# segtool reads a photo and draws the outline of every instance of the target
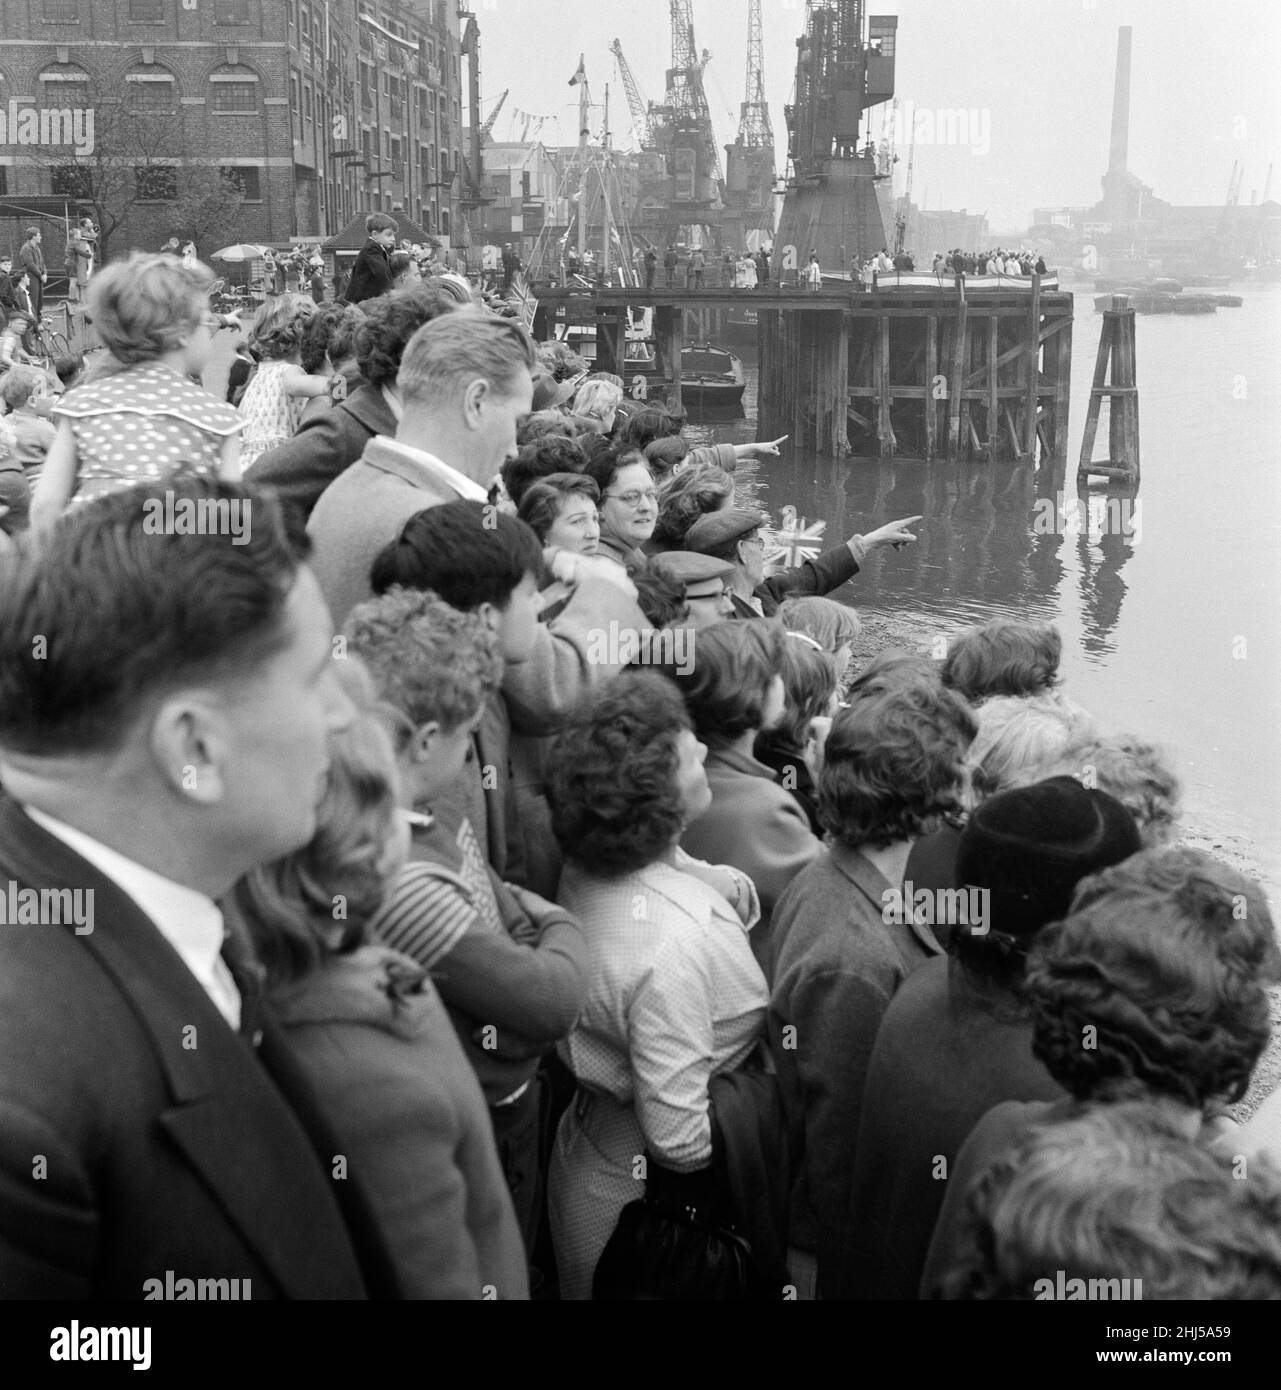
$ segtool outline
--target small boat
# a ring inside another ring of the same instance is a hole
[[[706,343],[689,345],[681,350],[682,401],[685,405],[715,409],[740,409],[745,386],[745,378],[741,360],[726,349]]]

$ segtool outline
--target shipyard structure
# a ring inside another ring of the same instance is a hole
[[[1281,205],[1271,199],[1272,169],[1267,170],[1261,196],[1242,203],[1243,166],[1235,160],[1227,177],[1226,197],[1220,204],[1174,205],[1160,198],[1129,166],[1130,97],[1133,30],[1125,25],[1119,28],[1108,160],[1099,201],[1088,207],[1036,208],[1029,236],[1059,248],[1063,261],[1074,260],[1085,272],[1111,278],[1169,276],[1194,283],[1197,277],[1281,277]]]

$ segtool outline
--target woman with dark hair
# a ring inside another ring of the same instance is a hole
[[[685,827],[706,811],[711,799],[703,766],[706,751],[693,732],[677,691],[657,674],[624,672],[583,705],[556,741],[549,786],[554,829],[565,857],[560,902],[581,921],[590,949],[588,998],[576,1026],[559,1050],[578,1081],[578,1095],[560,1123],[549,1179],[551,1227],[563,1298],[589,1298],[595,1266],[624,1206],[639,1195],[636,1160],[647,1153],[649,1163],[687,1175],[708,1168],[712,1158],[709,1085],[713,1076],[735,1069],[751,1054],[761,1036],[767,991],[746,936],[759,918],[759,898],[746,874],[694,860],[678,845]]]
[[[227,906],[245,923],[265,973],[266,992],[296,1062],[306,1077],[383,1238],[393,1287],[383,1295],[419,1299],[525,1298],[529,1295],[525,1254],[479,1084],[427,972],[408,957],[377,943],[368,930],[405,856],[407,837],[399,817],[393,742],[377,711],[372,684],[360,661],[349,659],[335,664],[359,710],[356,721],[332,739],[328,786],[311,842],[291,855],[254,870],[238,883]]]
[[[810,828],[805,812],[791,794],[775,781],[773,769],[756,760],[752,752],[759,733],[774,728],[785,714],[785,696],[782,676],[785,636],[780,623],[764,620],[738,620],[715,624],[698,632],[696,660],[672,674],[683,693],[697,735],[708,745],[707,774],[713,797],[709,811],[686,833],[682,847],[701,858],[733,864],[752,879],[761,897],[762,921],[752,940],[757,959],[765,965],[771,916],[778,898],[797,873],[817,855],[822,844]]]
[[[594,479],[579,473],[554,473],[529,486],[523,493],[518,510],[518,518],[531,527],[544,547],[559,547],[575,553],[594,554],[598,551],[600,531],[597,509],[599,491]]]
[[[734,479],[716,464],[688,464],[664,485],[659,498],[658,512],[647,551],[682,550],[688,530],[703,514],[733,506],[734,500]]]
[[[600,527],[599,553],[627,567],[643,567],[647,560],[641,548],[651,539],[658,513],[657,489],[642,454],[634,448],[612,449],[589,460],[583,472],[595,481],[600,491],[599,511]]]
[[[1058,671],[1063,642],[1056,626],[1002,618],[960,633],[951,640],[942,667],[943,682],[975,705],[990,697],[1000,695],[1023,697],[1050,695],[1059,685]]]
[[[988,1167],[1034,1127],[1069,1118],[1081,1107],[1135,1100],[1150,1101],[1165,1109],[1189,1138],[1210,1145],[1236,1132],[1221,1111],[1245,1097],[1253,1069],[1268,1043],[1271,1031],[1268,986],[1281,982],[1281,960],[1269,907],[1257,883],[1202,852],[1182,847],[1141,852],[1081,882],[1073,897],[1070,915],[1040,932],[1029,953],[1024,989],[1032,1014],[1032,1051],[1072,1099],[1054,1104],[1002,1103],[988,1112],[970,1134],[953,1168],[921,1285],[929,1291],[956,1263],[957,1236],[968,1193]]]
[[[878,1027],[893,994],[909,975],[943,951],[930,928],[910,914],[888,915],[893,893],[900,892],[911,842],[962,806],[965,753],[976,728],[968,706],[937,679],[882,673],[833,719],[819,781],[819,815],[829,834],[828,845],[790,884],[775,907],[770,1034],[792,1151],[791,1276],[806,1296],[834,1259],[849,1200],[866,1073]]]
[[[679,436],[666,436],[655,439],[644,448],[644,456],[660,489],[675,476],[677,469],[682,466],[690,451],[690,446],[686,440]]]
[[[333,303],[320,306],[303,333],[301,364],[304,372],[343,376],[348,395],[360,386],[362,379],[355,346],[355,335],[366,316],[358,306]],[[332,403],[327,395],[311,400],[303,410],[300,424],[304,424],[329,408]]]
[[[825,1297],[864,1299],[913,1299],[947,1185],[934,1177],[939,1157],[951,1166],[970,1131],[993,1105],[1003,1102],[1059,1099],[1063,1091],[1031,1052],[1031,1019],[1022,989],[1027,953],[1044,927],[1067,913],[1075,886],[1084,876],[1127,858],[1141,847],[1130,813],[1112,797],[1061,777],[995,795],[976,808],[961,836],[953,893],[928,895],[937,936],[940,916],[948,916],[950,957],[934,957],[915,970],[894,994],[878,1031],[864,1089],[850,1211],[834,1268],[824,1270]],[[920,903],[919,887],[908,877],[903,892]]]

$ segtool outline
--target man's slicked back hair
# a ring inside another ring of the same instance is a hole
[[[521,367],[532,375],[536,362],[534,344],[523,326],[514,320],[465,311],[445,315],[426,324],[413,335],[405,349],[396,383],[407,405],[439,406],[459,400],[467,383],[483,377],[498,395],[512,395]]]
[[[145,699],[189,680],[251,667],[288,640],[282,617],[303,553],[287,537],[276,501],[247,487],[183,474],[163,483],[115,491],[65,513],[37,550],[31,544],[0,560],[0,747],[23,753],[51,756],[112,750],[122,744]],[[211,527],[209,534],[173,534],[165,529],[167,495],[173,498],[174,516],[189,505],[234,519],[232,504],[240,503],[241,528]]]

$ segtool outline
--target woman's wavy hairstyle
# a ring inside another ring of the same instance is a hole
[[[1281,1171],[1264,1159],[1253,1160],[1242,1177],[1228,1158],[1188,1139],[1169,1112],[1152,1105],[1132,1103],[1085,1108],[1058,1123],[1035,1127],[1008,1153],[995,1162],[970,1193],[959,1234],[956,1262],[933,1293],[950,1300],[1036,1300],[1042,1280],[1057,1289],[1058,1277],[1084,1280],[1104,1297],[1125,1297],[1124,1280],[1140,1281],[1144,1300],[1281,1300]]]
[[[625,422],[620,433],[620,442],[645,451],[653,443],[661,439],[679,437],[682,420],[661,406],[647,405],[638,410]]]
[[[587,496],[594,504],[599,502],[599,489],[593,479],[577,472],[554,472],[532,483],[523,489],[518,508],[518,517],[535,532],[540,542],[545,545],[551,528],[563,509],[575,495]]]
[[[964,759],[976,731],[975,715],[958,695],[941,687],[936,674],[932,681],[919,677],[880,684],[873,682],[836,715],[824,748],[824,760],[818,786],[818,819],[836,840],[852,848],[879,847],[928,834],[942,823],[958,824],[964,811]]]
[[[944,683],[975,703],[996,695],[1027,696],[1043,693],[1057,684],[1062,645],[1061,637],[1056,626],[1001,618],[959,634],[950,641],[942,669]]]
[[[397,780],[392,739],[379,712],[372,679],[358,659],[335,662],[335,671],[359,710],[351,726],[332,736],[329,784],[318,813],[315,833],[307,845],[280,859],[252,870],[233,888],[232,899],[248,930],[270,987],[288,984],[309,975],[326,955],[353,951],[365,942],[367,924],[373,919],[399,866],[400,842],[397,833]]]
[[[1168,1097],[1202,1109],[1216,1101],[1237,1102],[1245,1095],[1253,1068],[1271,1036],[1267,985],[1281,982],[1281,960],[1267,903],[1257,883],[1200,851],[1180,847],[1142,852],[1079,883],[1069,916],[1039,933],[1029,954],[1024,990],[1033,1015],[1033,1051],[1059,1083],[1078,1099],[1104,1101]]]
[[[179,348],[194,332],[209,311],[208,292],[215,280],[211,269],[199,261],[189,265],[169,255],[136,252],[125,259],[109,263],[92,277],[88,298],[89,314],[103,343],[118,364],[131,365],[154,360]]]
[[[686,815],[678,779],[680,734],[691,727],[681,697],[672,684],[654,672],[624,671],[582,700],[554,741],[549,761],[548,790],[553,830],[564,857],[592,874],[611,879],[635,871],[655,861],[679,838]]]
[[[250,346],[263,361],[276,361],[286,359],[300,351],[310,325],[320,311],[310,295],[291,293],[277,296],[264,303],[255,313],[249,336]]]
[[[734,494],[734,479],[716,464],[703,463],[686,467],[670,478],[660,491],[658,516],[653,537],[655,545],[662,549],[673,550],[682,548],[690,527],[703,515],[728,505]]]
[[[1046,775],[1067,774],[1109,793],[1122,803],[1134,817],[1146,848],[1158,848],[1171,842],[1177,834],[1181,808],[1182,786],[1168,753],[1155,744],[1131,735],[1122,734],[1111,737],[1081,738],[1064,749],[1053,767]]]
[[[301,364],[303,370],[312,374],[321,372],[327,358],[335,370],[344,361],[355,356],[354,338],[356,332],[364,320],[364,313],[358,305],[343,305],[332,303],[320,307],[307,325],[302,339]]]
[[[772,683],[781,673],[784,657],[785,631],[776,619],[753,618],[719,622],[697,632],[694,641],[694,660],[685,669],[673,668],[672,677],[683,692],[696,734],[710,746],[725,746],[750,731],[761,731],[767,699]]]
[[[1001,791],[1026,786],[1050,776],[1065,750],[1088,729],[1073,707],[1034,697],[994,696],[977,709],[978,733],[968,753],[975,797],[983,800]]]

